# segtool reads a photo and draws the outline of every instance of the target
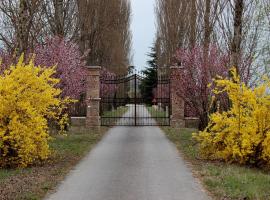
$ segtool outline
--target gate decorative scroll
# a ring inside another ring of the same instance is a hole
[[[122,76],[109,76],[101,78],[100,83],[101,83],[100,96],[101,97],[100,108],[101,126],[106,126],[169,126],[170,124],[171,107],[170,96],[170,79],[167,77],[156,77],[155,85],[145,85],[146,76],[135,73]],[[152,87],[147,91],[151,91],[148,96],[141,91],[144,91],[145,87]]]

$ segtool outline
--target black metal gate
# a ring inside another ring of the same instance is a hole
[[[131,74],[120,77],[111,76],[101,78],[101,92],[100,90],[101,101],[100,108],[101,124],[103,126],[170,126],[170,115],[171,111],[170,100],[170,81],[168,77],[164,76],[158,76],[152,85],[146,82],[149,80],[145,76],[135,73],[136,74]]]

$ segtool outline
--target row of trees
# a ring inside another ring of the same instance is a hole
[[[0,43],[4,50],[10,53],[19,55],[26,52],[32,52],[37,44],[45,44],[48,38],[56,36],[63,38],[78,44],[82,53],[88,51],[86,59],[88,65],[101,65],[117,73],[125,71],[131,60],[131,38],[130,25],[131,9],[129,0],[116,0],[112,1],[100,0],[2,0],[0,3]]]
[[[74,104],[78,100],[78,108],[82,105],[85,113],[85,83],[87,78],[86,65],[100,65],[104,67],[101,72],[101,77],[114,76],[118,73],[126,72],[131,58],[130,52],[131,44],[130,21],[130,0],[116,0],[112,1],[102,0],[0,0],[0,104],[0,159],[0,167],[24,167],[47,159],[50,155],[49,141],[52,135],[50,130],[53,128],[63,132],[67,129],[68,117],[77,108]],[[101,87],[104,92],[108,93],[114,91],[115,87],[105,87],[102,83]]]
[[[178,79],[180,83],[174,88],[185,101],[191,112],[186,112],[200,117],[200,128],[202,129],[208,125],[208,117],[211,112],[215,111],[217,106],[226,110],[230,104],[226,95],[220,96],[216,102],[211,102],[211,90],[208,86],[217,75],[224,77],[231,76],[229,69],[234,66],[242,81],[250,86],[255,85],[260,78],[262,74],[269,74],[269,46],[266,42],[270,35],[269,16],[269,1],[265,0],[261,1],[253,0],[190,0],[156,0],[157,4],[156,6],[157,26],[156,43],[157,61],[159,68],[159,73],[169,73],[169,67],[176,64],[183,67],[180,73],[173,76]]]
[[[262,54],[270,49],[263,44],[269,36],[269,1],[265,0],[260,1],[254,0],[214,0],[184,0],[180,1],[176,0],[157,0],[156,12],[157,14],[157,41],[159,53],[159,66],[168,66],[172,64],[175,51],[180,48],[191,48],[198,44],[202,45],[207,53],[209,45],[213,43],[217,44],[222,50],[230,55],[230,64],[236,66],[239,72],[247,73],[252,72],[262,58]],[[241,66],[249,60],[249,65]],[[265,50],[262,53],[261,49]]]
[[[269,146],[270,142],[270,119],[269,115],[270,103],[269,93],[270,83],[269,78],[263,75],[269,75],[269,41],[270,32],[269,15],[270,4],[268,0],[157,0],[157,22],[158,26],[156,46],[159,73],[167,72],[168,66],[175,65],[182,66],[173,76],[175,85],[171,86],[186,103],[186,110],[185,114],[199,116],[201,132],[194,134],[194,138],[198,143],[200,156],[204,158],[232,163],[245,164],[262,167],[269,166],[270,160]]]
[[[68,114],[79,112],[73,104],[73,99],[79,99],[78,106],[82,105],[85,111],[85,100],[86,65],[100,65],[106,68],[102,70],[101,76],[114,75],[126,71],[131,58],[130,53],[131,41],[130,26],[130,0],[116,0],[112,1],[102,0],[0,0],[0,7],[0,101],[2,105],[0,109],[0,167],[26,167],[39,161],[47,159],[50,155],[49,141],[51,137],[50,128],[56,128],[62,132],[67,128]],[[107,92],[115,88],[101,88]],[[114,72],[109,74],[108,69]]]

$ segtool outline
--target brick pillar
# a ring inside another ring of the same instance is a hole
[[[175,128],[184,128],[185,126],[185,117],[184,112],[185,104],[183,99],[176,93],[175,88],[178,87],[179,83],[175,77],[174,78],[174,74],[181,72],[181,71],[183,68],[174,66],[170,68],[171,72],[171,106],[172,110],[171,121],[171,126]]]
[[[86,123],[86,128],[96,128],[100,127],[100,111],[99,113],[100,107],[100,73],[101,67],[97,66],[88,66],[87,69],[88,70],[86,88],[87,110]]]

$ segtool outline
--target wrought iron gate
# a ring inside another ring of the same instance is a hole
[[[104,126],[116,126],[114,125],[123,126],[170,126],[170,120],[171,109],[170,102],[170,82],[169,78],[160,76],[156,78],[155,84],[151,85],[147,84],[147,78],[142,75],[135,73],[136,74],[131,74],[120,77],[111,76],[101,78],[101,89],[100,93],[101,99],[100,107],[101,125]]]

